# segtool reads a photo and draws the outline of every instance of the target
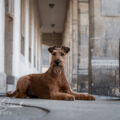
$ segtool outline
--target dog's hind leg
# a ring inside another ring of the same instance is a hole
[[[27,90],[29,86],[30,82],[29,79],[31,78],[29,76],[25,76],[21,78],[20,78],[17,83],[16,97],[17,98],[26,98],[27,96]]]

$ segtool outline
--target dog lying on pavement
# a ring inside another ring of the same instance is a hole
[[[68,47],[63,46],[60,48],[53,46],[55,47],[51,47],[47,50],[52,54],[52,58],[51,63],[49,68],[46,73],[40,74],[32,74],[24,76],[19,79],[17,83],[16,90],[12,93],[8,92],[7,95],[9,97],[13,97],[14,95],[17,99],[18,98],[35,97],[43,99],[63,100],[75,100],[73,99],[82,100],[95,100],[94,96],[90,95],[76,93],[71,90],[65,75],[64,68],[65,57],[66,55],[70,50]]]

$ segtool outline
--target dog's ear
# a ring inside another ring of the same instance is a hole
[[[68,47],[62,46],[62,48],[66,54],[70,51],[70,48]]]
[[[51,47],[49,47],[48,50],[51,54],[56,47],[57,46],[55,46]]]

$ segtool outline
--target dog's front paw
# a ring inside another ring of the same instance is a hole
[[[92,95],[88,95],[87,98],[89,100],[95,100],[95,97]]]
[[[95,97],[91,95],[87,94],[89,95],[83,94],[77,94],[75,98],[77,99],[75,100],[95,100]]]
[[[75,96],[71,95],[67,95],[66,98],[66,100],[73,100],[71,101],[75,100]]]

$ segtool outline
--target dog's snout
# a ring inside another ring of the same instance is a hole
[[[58,59],[56,61],[55,59],[55,64],[58,65],[60,64],[58,63],[62,62]]]

